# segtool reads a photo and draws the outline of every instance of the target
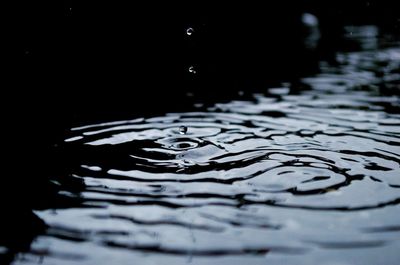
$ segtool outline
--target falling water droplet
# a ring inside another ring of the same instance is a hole
[[[190,36],[194,33],[194,29],[190,27],[188,29],[187,27],[186,33],[189,37]]]
[[[194,66],[190,66],[188,70],[190,73],[196,74],[196,71]]]
[[[180,126],[179,128],[179,132],[181,135],[185,135],[187,132],[188,128],[185,126]]]

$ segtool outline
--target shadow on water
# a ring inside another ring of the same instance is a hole
[[[355,1],[351,4],[329,1],[324,7],[316,1],[287,1],[271,4],[217,4],[188,2],[185,11],[171,4],[161,4],[156,8],[149,4],[126,7],[64,3],[64,7],[29,4],[16,10],[21,21],[12,32],[17,52],[10,67],[16,69],[7,99],[14,102],[5,121],[5,164],[1,186],[2,222],[0,229],[0,263],[82,263],[111,264],[118,259],[123,264],[135,259],[146,265],[150,252],[154,262],[210,264],[217,257],[224,264],[262,264],[268,256],[274,263],[305,264],[322,259],[344,261],[332,254],[341,249],[353,250],[339,256],[352,261],[366,248],[371,249],[369,257],[384,247],[386,255],[385,264],[390,264],[396,257],[394,250],[400,245],[394,237],[398,229],[399,182],[395,175],[399,173],[399,58],[398,40],[393,37],[398,30],[399,21],[391,6],[374,1]],[[303,263],[296,259],[303,254]]]

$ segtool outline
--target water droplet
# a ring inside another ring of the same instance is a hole
[[[186,33],[189,37],[190,36],[194,33],[194,29],[190,27],[188,29],[187,27]]]
[[[196,74],[196,70],[195,70],[194,66],[190,66],[188,70],[190,73]]]
[[[317,17],[309,13],[303,13],[302,17],[301,18],[304,25],[310,27],[317,27],[319,23]]]
[[[201,108],[205,105],[202,103],[195,103],[194,106],[196,108]]]
[[[179,128],[179,132],[181,135],[185,135],[187,132],[188,128],[185,126],[180,126]]]

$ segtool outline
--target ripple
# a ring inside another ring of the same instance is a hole
[[[373,58],[369,52],[338,54],[341,65],[326,69],[320,74],[302,80],[312,88],[297,94],[290,94],[290,87],[274,88],[271,94],[256,94],[252,100],[239,100],[214,105],[204,111],[166,114],[162,116],[91,125],[72,129],[71,133],[60,148],[78,157],[70,159],[68,176],[81,180],[85,184],[83,190],[73,191],[64,186],[70,197],[78,197],[84,207],[37,211],[52,228],[42,240],[57,245],[59,241],[82,240],[93,248],[110,247],[112,251],[129,250],[138,253],[152,253],[202,257],[240,255],[264,256],[273,253],[302,255],[310,251],[365,248],[372,249],[399,246],[399,240],[390,235],[398,232],[400,193],[400,116],[395,111],[400,101],[398,95],[382,96],[376,94],[373,86],[387,83],[367,69],[378,58],[384,57],[393,68],[400,62],[399,49],[379,50]],[[400,85],[400,78],[393,74],[390,83]]]

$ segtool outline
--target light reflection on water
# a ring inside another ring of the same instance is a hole
[[[100,124],[71,129],[71,137],[64,142],[64,149],[76,150],[77,158],[69,176],[83,181],[86,187],[81,191],[72,191],[65,187],[64,194],[81,199],[81,207],[52,209],[35,212],[51,226],[46,235],[39,236],[32,245],[32,252],[20,255],[15,264],[40,262],[44,264],[260,264],[319,264],[323,261],[331,262],[323,264],[395,264],[399,259],[400,203],[400,111],[399,88],[400,82],[400,48],[388,48],[375,51],[352,52],[338,54],[339,67],[321,63],[321,73],[301,81],[311,89],[296,93],[296,84],[287,84],[271,89],[265,94],[254,94],[252,98],[241,99],[185,113],[169,113],[163,116]]]

